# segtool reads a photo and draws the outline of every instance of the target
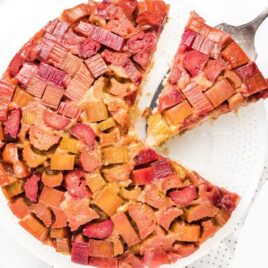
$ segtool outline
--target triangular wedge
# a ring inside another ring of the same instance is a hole
[[[225,113],[236,111],[240,107],[259,100],[268,96],[267,83],[255,62],[251,61],[238,44],[234,41],[230,35],[222,31],[207,25],[204,19],[193,11],[183,34],[182,40],[176,55],[164,88],[158,100],[158,106],[148,118],[148,132],[147,145],[156,146],[164,142],[173,136],[184,132],[195,127],[201,123],[208,119],[214,119]]]

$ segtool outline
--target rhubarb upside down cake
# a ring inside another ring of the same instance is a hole
[[[168,76],[163,90],[159,97],[157,107],[148,118],[148,133],[147,144],[153,146],[158,146],[173,136],[184,132],[198,125],[209,118],[214,119],[225,113],[235,111],[240,107],[259,100],[268,96],[268,85],[262,74],[259,70],[255,62],[251,61],[238,44],[234,41],[230,35],[218,29],[208,26],[202,18],[193,11],[183,34],[181,43]]]
[[[51,21],[26,44],[22,48],[12,60],[0,83],[0,137],[1,143],[0,184],[9,206],[23,228],[46,245],[54,247],[57,252],[69,255],[74,263],[108,268],[117,267],[155,267],[174,262],[195,252],[201,244],[215,234],[227,222],[239,201],[238,195],[211,184],[196,173],[159,154],[139,140],[133,127],[134,121],[131,115],[143,80],[150,68],[159,37],[167,19],[169,7],[162,1],[113,0],[100,2],[89,2],[64,11],[60,18]],[[158,112],[149,119],[149,130],[160,137],[189,128],[206,116],[217,115],[236,108],[243,103],[255,100],[265,95],[266,84],[256,66],[228,35],[205,25],[202,19],[193,15],[183,36],[183,43],[177,55],[165,89],[160,98]]]

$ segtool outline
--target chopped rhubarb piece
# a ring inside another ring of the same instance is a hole
[[[18,197],[13,201],[9,203],[9,206],[13,214],[20,219],[21,219],[26,216],[29,212],[29,206],[26,201],[24,197]]]
[[[184,94],[197,113],[200,115],[206,114],[212,110],[213,110],[213,106],[212,105],[207,98],[202,92],[202,88],[197,85],[193,83],[189,85],[184,89],[182,90]]]
[[[81,19],[90,15],[89,5],[88,7],[88,5],[83,3],[84,4],[80,4],[70,9],[66,9],[63,13],[63,17],[69,21],[71,22],[75,22]]]
[[[45,151],[49,150],[52,146],[59,143],[60,137],[60,136],[54,134],[50,134],[50,133],[43,130],[42,129],[35,126],[32,126],[30,129],[29,134],[29,138],[30,142],[33,146],[39,150],[43,150]]]
[[[99,172],[96,172],[88,174],[85,175],[86,179],[86,183],[87,185],[90,189],[93,194],[100,191],[104,188],[106,183],[102,176],[101,176]]]
[[[66,83],[68,77],[66,73],[56,68],[44,63],[41,63],[39,67],[38,73],[39,77],[48,82],[50,82],[56,85],[56,86],[63,87],[67,84]]]
[[[186,211],[185,216],[186,221],[190,223],[207,217],[212,217],[216,216],[219,211],[219,209],[214,206],[210,204],[204,203],[190,208]]]
[[[119,207],[123,204],[124,201],[119,197],[117,193],[114,192],[114,190],[107,187],[105,187],[94,199],[96,205],[100,208],[107,214],[110,216],[114,215]]]
[[[162,159],[152,163],[151,165],[153,169],[154,173],[154,177],[157,179],[159,179],[164,178],[173,174],[173,172],[170,165],[169,161],[166,159]]]
[[[144,239],[154,232],[156,227],[156,220],[152,208],[145,204],[139,203],[134,203],[128,207],[128,212],[130,216],[135,223],[138,229],[140,239]]]
[[[27,86],[26,91],[36,97],[40,98],[42,97],[45,90],[46,86],[47,85],[45,81],[36,76],[34,76],[30,81]]]
[[[133,171],[133,179],[135,184],[140,185],[150,184],[153,181],[154,177],[154,171],[152,167],[146,167],[148,168],[138,169]]]
[[[123,66],[124,69],[126,73],[130,79],[132,81],[137,85],[139,85],[140,84],[142,79],[142,75],[138,69],[136,67],[134,63],[130,60],[128,60]]]
[[[22,56],[20,52],[18,52],[12,59],[8,67],[8,73],[9,73],[11,77],[15,77],[18,73],[21,67],[25,61],[24,57]]]
[[[186,52],[183,63],[184,63],[184,66],[191,75],[193,77],[197,76],[200,70],[202,70],[206,64],[210,57],[200,52],[195,50],[191,50],[191,51]]]
[[[79,48],[81,43],[87,39],[83,36],[77,35],[71,27],[63,37],[62,44],[63,46],[60,48],[66,51],[66,49],[69,49],[71,53],[67,53],[71,55],[73,54],[78,55],[79,55]],[[53,50],[54,50],[56,46],[55,46]]]
[[[126,52],[114,52],[107,49],[105,49],[101,54],[105,61],[108,63],[118,66],[123,66],[128,60],[130,56],[130,53]]]
[[[19,223],[24,229],[36,238],[41,241],[45,241],[49,233],[49,229],[48,229],[33,216],[32,215],[28,215],[22,219]]]
[[[42,103],[51,108],[56,109],[57,109],[62,98],[64,94],[64,90],[63,89],[52,85],[48,85],[46,88],[42,98]]]
[[[120,51],[122,48],[124,41],[125,40],[121,37],[107,30],[100,27],[95,26],[92,33],[91,34],[91,38],[96,41],[108,47],[117,51]]]
[[[99,240],[89,239],[89,244],[88,242],[89,247],[89,251],[88,252],[90,257],[95,257],[108,258],[112,258],[113,256],[113,243],[108,241],[103,240]]]
[[[216,80],[216,79],[227,66],[227,65],[226,61],[221,58],[214,60],[209,60],[204,69],[204,73],[207,79],[213,82]]]
[[[19,161],[14,162],[13,167],[14,176],[17,178],[21,178],[20,179],[28,177],[30,174],[29,170],[28,169],[28,168],[25,163],[19,160]]]
[[[91,195],[91,193],[87,187],[85,183],[84,174],[81,170],[73,170],[75,171],[68,172],[67,175],[65,175],[64,179],[66,188],[71,196],[76,199],[79,199],[92,196]]]
[[[120,6],[128,18],[132,18],[132,16],[134,12],[137,8],[138,7],[138,3],[137,0],[117,0],[116,3],[119,7]]]
[[[156,33],[154,32],[150,32],[146,33],[144,32],[140,32],[140,33],[132,37],[127,41],[127,45],[130,50],[136,53],[142,51],[146,51],[144,50],[151,49],[154,45],[155,47],[156,39]]]
[[[88,254],[89,248],[88,243],[82,242],[76,242],[72,244],[71,258],[72,262],[79,264],[86,265],[88,265]]]
[[[36,203],[38,204],[32,204],[30,208],[31,210],[36,216],[38,218],[43,222],[46,227],[50,227],[52,224],[52,215],[51,210],[44,205],[40,203]]]
[[[81,112],[78,107],[75,103],[67,102],[61,102],[58,108],[57,112],[62,115],[66,116],[73,119],[77,119],[80,115]]]
[[[140,151],[139,151],[138,155],[135,158],[135,166],[137,166],[147,164],[152,162],[156,160],[157,160],[158,156],[154,150],[149,148],[145,149],[144,149]]]
[[[166,193],[168,191],[175,188],[179,188],[183,186],[183,183],[181,177],[176,174],[175,176],[175,174],[170,176],[169,176],[162,180],[161,187],[162,191]],[[175,170],[177,171],[176,168]]]
[[[97,54],[101,47],[100,43],[99,43],[95,41],[90,38],[87,39],[80,43],[79,51],[79,55],[85,59],[89,58]]]
[[[107,72],[108,68],[106,64],[102,58],[100,54],[96,54],[96,55],[86,60],[85,62],[90,71],[93,75],[96,78],[100,76],[106,72]]]
[[[7,199],[10,199],[23,193],[24,192],[23,181],[21,180],[17,180],[13,178],[14,179],[9,179],[9,183],[12,181],[15,181],[1,188],[4,194]]]
[[[117,183],[121,182],[128,181],[130,176],[131,170],[130,166],[127,164],[121,164],[123,165],[118,165],[102,169],[103,175],[106,180],[106,181],[111,182],[117,182]]]
[[[55,207],[53,208],[51,208],[54,215],[54,218],[55,220],[52,226],[50,227],[56,229],[63,228],[67,226],[67,218],[65,214],[62,209]]]
[[[69,83],[65,93],[66,96],[72,100],[76,102],[80,102],[94,81],[94,79],[88,69],[83,63],[80,68],[77,72],[75,76],[73,78]]]
[[[66,56],[63,60],[60,66],[60,69],[67,73],[70,77],[74,76],[83,64],[83,60],[80,58],[76,56],[69,52],[69,53],[66,54]]]
[[[38,57],[39,59],[44,61],[48,60],[49,57],[51,52],[55,45],[55,41],[52,35],[46,33],[41,43],[40,44],[39,53]],[[53,38],[50,38],[51,37]]]
[[[241,87],[242,83],[241,79],[240,78],[234,71],[226,70],[224,74],[224,77],[232,84],[234,88],[238,88]]]
[[[8,103],[4,102],[0,102],[0,121],[6,121],[8,113]]]
[[[115,230],[121,235],[129,247],[133,246],[140,242],[140,240],[134,229],[128,219],[124,212],[119,212],[113,216],[112,217],[112,222],[113,220]]]
[[[234,94],[234,89],[228,80],[224,79],[217,82],[216,83],[216,84],[207,91],[205,93],[206,96],[214,106],[215,107],[217,107]]]
[[[222,51],[222,55],[224,59],[226,59],[230,63],[232,68],[236,68],[246,64],[249,62],[249,58],[248,57],[245,53],[236,42],[232,42]]]
[[[146,50],[147,51],[142,51],[137,53],[137,54],[133,56],[133,60],[138,64],[145,70],[146,70],[146,69],[149,65],[151,61],[152,53],[152,51]]]
[[[6,135],[13,139],[16,139],[20,130],[21,124],[21,122],[22,112],[20,108],[15,108],[17,109],[12,110],[8,117],[6,123],[5,121],[5,126],[4,131],[5,135]]]
[[[177,235],[177,239],[178,241],[187,242],[196,242],[199,240],[200,236],[201,229],[199,225],[193,225],[195,224],[189,225],[187,225],[183,223],[179,222],[178,222],[173,225],[172,230]]]
[[[79,24],[74,28],[76,32],[77,32],[87,37],[89,37],[93,31],[93,25],[90,24],[83,21],[79,21]]]
[[[248,88],[247,91],[247,95],[251,95],[266,89],[268,88],[268,85],[262,74],[259,71],[258,74],[250,78],[246,79],[246,83]]]
[[[199,241],[200,242],[202,243],[203,242],[209,238],[209,237],[213,236],[218,229],[214,224],[212,221],[213,220],[209,220],[202,222],[202,225],[201,223],[203,230],[203,232],[201,237]]]
[[[190,255],[196,251],[197,250],[197,246],[193,243],[183,243],[179,244],[177,242],[174,246],[174,249],[179,256],[184,257],[186,257]]]
[[[182,37],[182,44],[186,46],[187,48],[191,48],[194,41],[197,35],[196,33],[188,29],[185,29],[185,30]]]
[[[183,215],[183,210],[179,208],[175,207],[172,207],[165,210],[164,211],[160,210],[155,213],[156,219],[158,224],[160,225],[168,231],[171,224],[175,219]]]
[[[112,221],[108,219],[101,222],[92,224],[88,224],[83,230],[83,235],[90,238],[103,239],[104,239],[112,235],[114,225],[113,225]]]
[[[256,75],[259,73],[259,70],[255,62],[250,62],[248,64],[236,69],[235,72],[243,81]]]
[[[39,154],[35,152],[31,149],[31,147],[29,143],[27,143],[24,148],[23,151],[23,158],[26,163],[28,167],[33,168],[35,168],[42,164],[46,161],[48,157],[45,155]]]
[[[107,268],[118,268],[118,262],[117,258],[106,258],[94,257],[90,257],[89,260],[89,265],[96,267]]]
[[[67,49],[61,45],[57,43],[55,43],[48,57],[48,63],[63,70],[66,70],[62,67],[64,62],[66,62],[67,54]]]
[[[170,263],[169,262],[169,260],[167,252],[162,248],[160,247],[155,249],[146,251],[143,258],[143,263],[147,266],[152,268],[156,268],[160,266],[161,265]]]
[[[42,183],[46,186],[51,187],[51,188],[60,186],[63,180],[63,174],[61,172],[54,174],[48,174],[45,170],[42,174]]]
[[[38,184],[41,179],[41,176],[39,175],[34,175],[27,179],[27,180],[24,186],[25,194],[26,197],[32,202],[37,202],[38,196],[38,192],[39,188]]]
[[[120,267],[128,267],[139,268],[143,268],[144,266],[140,258],[129,252],[125,254],[120,258]]]
[[[197,34],[193,42],[192,47],[194,50],[199,51],[199,52],[212,57],[214,58],[218,58],[220,53],[220,51],[221,49],[216,46],[218,46],[214,41],[210,40],[206,37],[202,35]]]
[[[45,110],[43,114],[43,119],[46,125],[51,128],[57,130],[61,130],[65,129],[70,122],[70,119],[62,115],[60,115],[56,113],[49,110]]]
[[[81,150],[81,153],[79,159],[82,167],[84,171],[88,172],[92,172],[101,166],[102,162],[101,163],[100,155],[98,155],[96,151],[92,151],[91,149],[85,148]]]
[[[63,199],[64,195],[64,192],[57,190],[56,189],[45,186],[44,186],[40,195],[39,202],[50,207],[58,207]]]
[[[34,98],[29,94],[22,89],[18,87],[17,87],[13,98],[13,102],[15,102],[19,107],[23,107],[27,106],[30,102],[32,102]]]
[[[116,164],[127,163],[129,159],[128,154],[127,148],[126,146],[114,147],[111,146],[111,147],[104,148],[102,151],[102,156],[103,164],[106,166],[112,164]]]
[[[62,39],[62,38],[67,31],[70,25],[67,23],[63,21],[57,19],[53,21],[48,26],[46,29],[46,32],[50,33],[52,35],[57,39],[55,40],[61,41]]]
[[[0,101],[6,102],[7,101],[11,101],[13,95],[15,91],[15,86],[5,81],[0,79]]]
[[[92,100],[87,103],[87,116],[88,122],[94,123],[97,122],[103,121],[107,119],[108,119],[109,116],[107,106],[102,100]]]
[[[64,153],[55,153],[50,157],[51,159],[51,169],[57,171],[65,170],[66,171],[72,170],[74,169],[75,161],[76,156],[72,154]]]
[[[169,195],[173,201],[177,204],[182,208],[187,206],[191,204],[197,197],[197,190],[195,186],[191,185],[180,190],[174,191],[169,193]]]
[[[71,231],[76,231],[80,226],[85,224],[95,219],[99,219],[100,217],[96,211],[89,207],[90,203],[90,202],[89,198],[79,199],[74,199],[70,198],[61,203],[61,207],[63,210],[67,218],[67,222],[69,223],[69,227],[71,228]]]
[[[184,100],[184,98],[181,93],[177,90],[176,89],[172,89],[167,92],[166,92],[160,96],[159,100],[158,111],[161,112],[166,109],[170,108],[180,103]]]
[[[237,205],[238,200],[239,202],[239,198],[236,194],[226,193],[228,192],[223,192],[223,196],[222,196],[220,201],[218,202],[217,206],[223,209],[229,213],[230,215],[233,212]]]
[[[78,122],[71,130],[71,134],[75,137],[80,140],[84,143],[91,147],[94,147],[95,143],[95,134],[91,127],[87,125],[79,123]]]
[[[69,255],[71,250],[70,246],[70,242],[68,238],[60,238],[56,239],[56,251],[64,254],[68,254]]]
[[[166,209],[173,206],[174,204],[172,200],[168,197],[163,194],[163,191],[160,190],[158,185],[154,184],[150,184],[152,185],[147,185],[145,186],[144,195],[144,199],[145,203],[146,203],[152,207],[158,209]]]
[[[18,74],[17,74],[15,78],[19,81],[22,85],[27,86],[27,85],[30,80],[34,75],[37,72],[38,68],[36,65],[27,63],[24,63]]]
[[[55,229],[51,228],[50,231],[50,237],[53,238],[63,238],[67,236],[68,234],[67,228],[61,228]]]
[[[217,215],[216,215],[214,219],[215,219],[216,224],[221,227],[222,227],[226,224],[229,219],[231,215],[226,211],[223,209],[221,209]]]
[[[169,9],[169,5],[168,5],[163,1],[154,1],[148,0],[150,1],[144,1],[140,3],[139,4],[139,11],[138,16],[136,20],[139,26],[144,26],[148,25],[155,26],[161,26],[167,14]]]
[[[244,100],[243,96],[239,93],[238,93],[234,95],[228,99],[228,102],[230,110],[234,110],[241,106],[243,104]]]

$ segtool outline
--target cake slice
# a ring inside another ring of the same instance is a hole
[[[163,90],[159,96],[157,109],[153,110],[147,121],[148,125],[148,133],[147,144],[153,146],[161,144],[173,136],[184,132],[193,128],[208,119],[214,119],[225,113],[235,111],[240,107],[259,100],[268,96],[268,85],[262,74],[259,70],[255,62],[252,61],[230,35],[222,31],[207,25],[204,19],[193,11],[183,34],[181,43],[178,50]]]

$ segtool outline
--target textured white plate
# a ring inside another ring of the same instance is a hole
[[[215,183],[241,195],[241,201],[228,224],[213,237],[203,244],[197,252],[189,257],[179,261],[171,267],[183,267],[193,262],[205,254],[231,232],[236,224],[245,213],[257,187],[264,164],[266,152],[266,120],[263,103],[259,103],[240,110],[238,114],[225,115],[215,122],[209,122],[181,137],[175,139],[168,144],[170,156],[180,161],[190,168],[198,170],[201,175]],[[188,16],[188,11],[195,9],[200,12],[211,23],[219,22],[225,18],[224,16],[215,18],[211,12],[213,5],[205,6],[204,4],[212,1],[198,1],[188,1],[180,4],[177,0],[171,1],[171,18],[162,35],[156,55],[154,68],[151,73],[146,84],[140,106],[145,107],[149,102],[155,89],[166,71],[177,48],[181,33]],[[48,0],[43,10],[40,6],[40,16],[36,17],[35,13],[28,11],[27,15],[30,22],[24,25],[13,27],[15,36],[11,35],[8,43],[0,41],[0,51],[3,52],[0,64],[0,73],[4,70],[11,58],[24,43],[50,19],[55,18],[63,9],[73,6],[81,0],[66,0],[62,1]],[[21,228],[7,206],[5,198],[0,193],[0,208],[1,222],[6,226],[8,231],[13,234],[24,247],[45,261],[58,267],[70,268],[81,267],[70,262],[70,258],[57,253],[51,248],[44,246],[32,237]],[[142,137],[144,129],[144,122],[139,122],[137,126]],[[17,1],[9,0],[2,4],[14,5],[14,9],[18,7]],[[34,0],[26,0],[23,5],[29,5]],[[227,5],[224,13],[224,8],[217,12],[227,14]]]

